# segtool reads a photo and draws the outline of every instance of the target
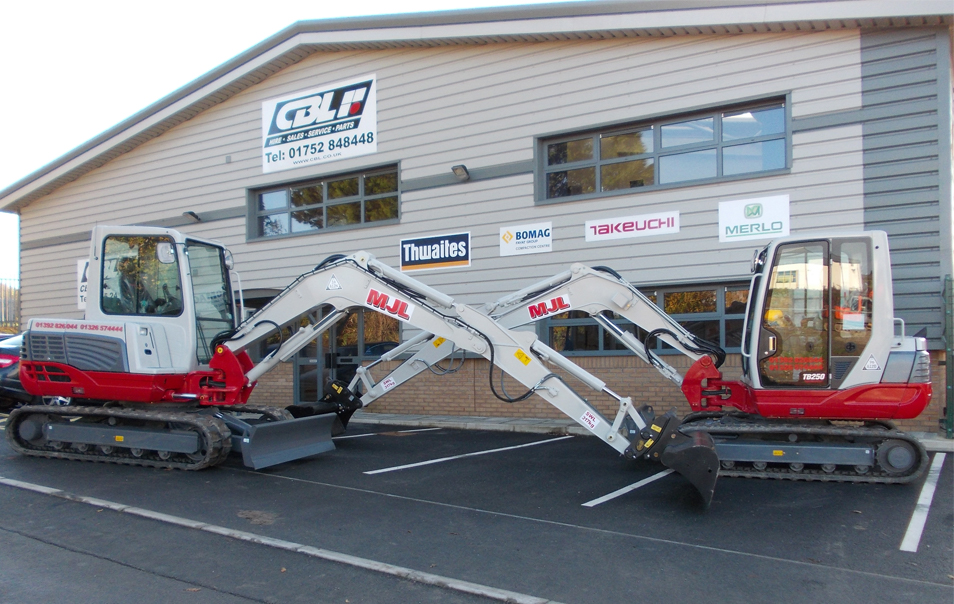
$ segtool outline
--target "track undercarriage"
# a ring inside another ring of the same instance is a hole
[[[329,429],[336,416],[332,413],[296,421],[285,409],[245,405],[236,409],[185,407],[157,409],[151,406],[110,404],[102,406],[26,406],[14,410],[7,421],[6,436],[11,447],[20,454],[37,457],[104,462],[169,469],[200,470],[222,463],[232,451],[240,451],[247,466],[258,469],[334,449]]]
[[[928,465],[928,455],[922,444],[915,438],[896,429],[890,422],[878,421],[856,422],[835,422],[824,420],[798,422],[769,419],[747,414],[702,412],[687,415],[679,429],[682,433],[706,432],[713,438],[720,461],[719,476],[814,481],[895,484],[909,483],[923,475]]]

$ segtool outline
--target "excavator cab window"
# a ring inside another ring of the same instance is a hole
[[[838,375],[837,364],[854,361],[862,352],[870,339],[872,330],[873,288],[871,251],[868,240],[836,240],[832,247],[831,267],[833,318],[832,341],[832,357],[855,357],[843,359],[833,359]]]
[[[225,263],[224,249],[188,239],[186,246],[193,291],[197,333],[197,358],[200,364],[208,363],[212,356],[211,344],[217,336],[230,332],[234,327],[234,318],[231,288]]]
[[[802,242],[779,246],[771,270],[760,322],[758,366],[762,384],[766,386],[820,388],[829,385],[829,246],[827,242]]]
[[[174,243],[170,238],[161,236],[107,236],[102,257],[101,305],[104,313],[115,315],[179,316],[183,309],[179,265]]]

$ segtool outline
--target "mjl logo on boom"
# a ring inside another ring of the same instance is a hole
[[[409,321],[415,307],[408,302],[395,297],[392,299],[389,295],[371,288],[368,293],[366,304],[369,308],[376,310],[382,313],[390,315],[404,321]]]
[[[549,302],[543,302],[536,304],[532,304],[527,307],[529,314],[530,320],[535,320],[544,317],[564,312],[573,309],[567,297],[562,295],[551,299]]]

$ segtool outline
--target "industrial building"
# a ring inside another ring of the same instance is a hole
[[[673,1],[578,3],[298,22],[0,192],[0,209],[21,215],[21,317],[83,317],[77,291],[92,227],[100,223],[165,226],[225,243],[233,253],[246,307],[257,308],[329,255],[366,251],[464,303],[490,302],[578,263],[612,267],[688,328],[730,352],[726,375],[737,373],[752,255],[773,237],[825,230],[886,230],[890,236],[895,312],[909,335],[924,330],[929,342],[935,384],[933,404],[908,428],[935,431],[945,403],[945,282],[952,274],[952,13],[950,1]],[[333,332],[260,381],[255,400],[284,405],[321,398],[328,380],[345,378],[407,337],[395,320],[358,310]],[[615,341],[589,316],[556,308],[535,325],[541,339],[641,403],[687,408],[679,390]],[[400,413],[535,417],[559,414],[542,401],[503,404],[489,393],[487,361],[468,357],[451,363],[452,375],[424,374],[368,409]]]

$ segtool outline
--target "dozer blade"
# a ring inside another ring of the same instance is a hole
[[[717,480],[720,463],[713,440],[708,433],[699,431],[688,436],[676,430],[671,433],[668,444],[662,452],[660,458],[662,464],[685,477],[697,490],[704,500],[704,504],[707,509],[713,497],[715,485]]]
[[[263,422],[249,425],[247,432],[240,439],[242,456],[245,465],[256,470],[330,451],[335,449],[331,436],[332,426],[337,417],[333,412],[299,419]]]

